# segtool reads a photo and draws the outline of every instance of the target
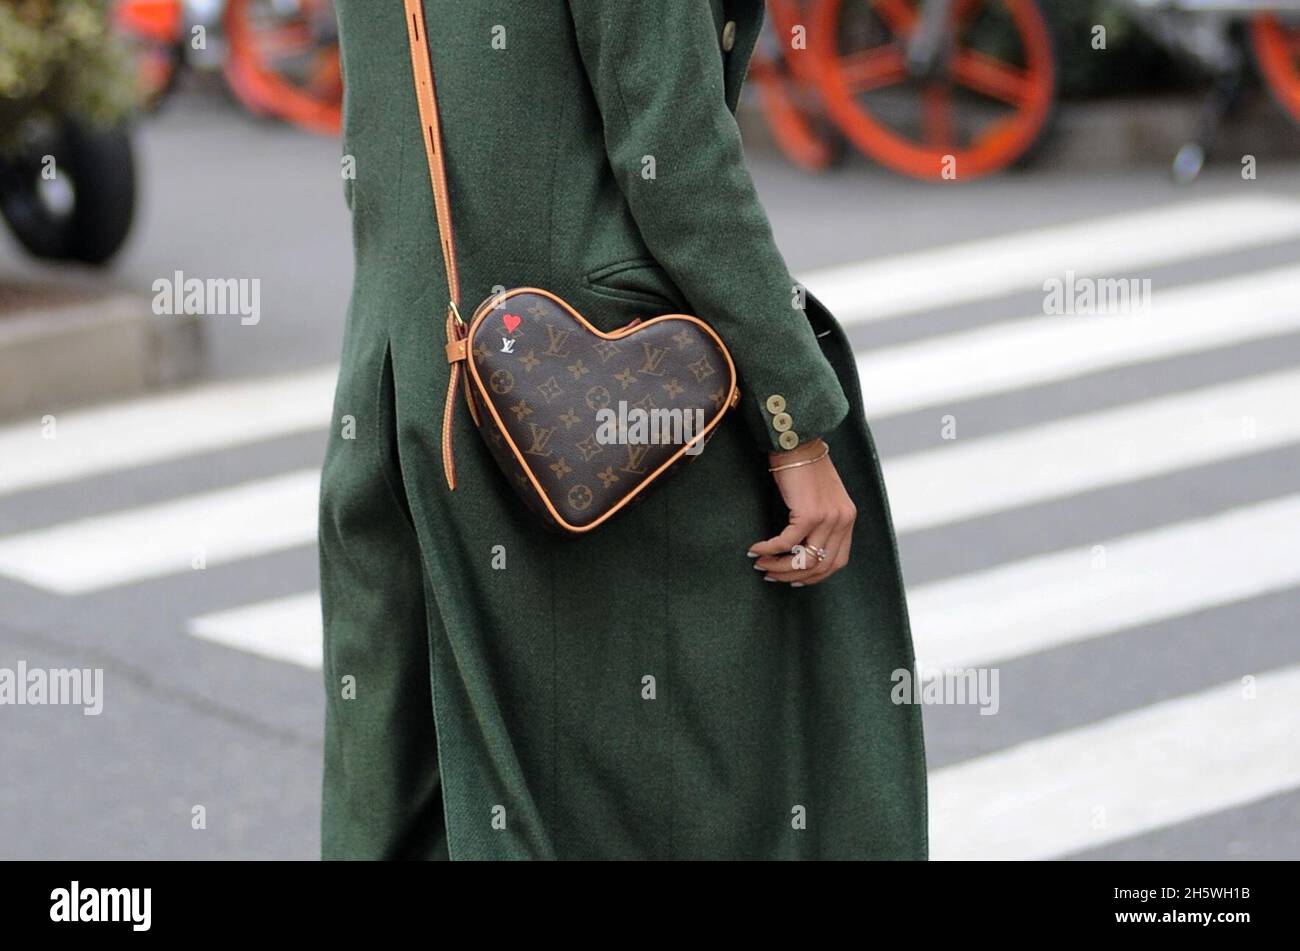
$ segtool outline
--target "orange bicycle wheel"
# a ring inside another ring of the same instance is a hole
[[[1251,36],[1255,57],[1260,71],[1277,102],[1290,114],[1295,121],[1300,122],[1300,21],[1284,21],[1274,14],[1265,14],[1254,17],[1251,23]]]
[[[836,163],[843,154],[842,137],[826,115],[809,68],[809,51],[795,44],[802,26],[799,22],[800,3],[795,0],[768,0],[767,25],[764,41],[750,63],[748,81],[757,91],[767,124],[778,147],[793,164],[808,171],[822,171]]]
[[[333,6],[326,0],[298,0],[285,13],[284,4],[269,3],[265,0],[228,0],[223,22],[229,47],[225,67],[226,80],[237,97],[253,112],[279,118],[315,132],[337,135],[341,127],[343,85],[337,40],[333,32]]]
[[[919,24],[924,0],[821,0],[810,11],[810,45],[815,46],[816,80],[829,112],[857,148],[890,169],[918,179],[970,179],[1000,171],[1026,154],[1042,134],[1054,104],[1057,68],[1049,28],[1033,0],[953,0],[947,19],[948,44],[924,71],[909,63],[906,46]]]

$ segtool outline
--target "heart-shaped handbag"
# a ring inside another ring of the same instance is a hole
[[[740,401],[735,366],[723,340],[699,317],[675,313],[637,320],[611,333],[599,330],[559,296],[540,288],[522,287],[487,298],[465,323],[458,310],[459,286],[432,66],[423,34],[423,0],[404,0],[413,73],[449,291],[446,353],[451,369],[442,420],[442,459],[449,489],[456,486],[452,433],[455,404],[462,386],[472,417],[508,481],[550,528],[572,534],[586,533],[604,523],[685,460],[697,455],[728,411]]]
[[[467,373],[477,402],[476,422],[498,464],[531,507],[552,527],[572,533],[586,532],[603,523],[678,464],[695,456],[738,398],[734,365],[724,344],[704,322],[690,315],[670,314],[636,321],[612,333],[600,332],[558,296],[538,288],[520,288],[485,301],[471,319],[465,340]]]

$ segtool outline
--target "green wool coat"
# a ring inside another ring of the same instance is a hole
[[[459,488],[445,487],[438,432],[449,369],[443,353],[446,288],[400,0],[337,0],[346,91],[343,151],[356,171],[343,188],[352,213],[356,270],[322,487],[320,531],[326,686],[322,850],[327,858],[924,858],[927,852],[925,774],[920,708],[892,700],[896,672],[913,672],[913,656],[892,526],[848,342],[831,316],[810,295],[803,310],[746,169],[734,109],[763,18],[760,0],[425,0],[427,33],[438,87],[465,313],[497,287],[540,286],[559,294],[604,331],[656,313],[691,312],[710,322],[732,349],[743,397],[700,457],[593,534],[572,539],[544,531],[495,466],[462,401],[454,421]],[[825,437],[858,511],[850,565],[824,584],[800,589],[764,582],[745,552],[785,526],[785,510],[766,465],[766,452],[781,449],[768,400],[781,395],[798,440]]]

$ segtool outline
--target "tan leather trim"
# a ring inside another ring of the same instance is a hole
[[[481,426],[480,416],[477,407],[477,402],[472,387],[469,373],[462,373],[463,388],[466,400],[472,420],[476,428]]]
[[[449,363],[453,363],[467,359],[467,352],[466,339],[458,339],[450,342],[445,345],[446,358]]]
[[[459,302],[459,283],[451,216],[449,194],[444,163],[441,157],[443,149],[432,66],[424,33],[424,13],[422,0],[404,0],[412,67],[423,134],[424,145],[433,190],[439,237],[442,247],[451,302]]]
[[[441,436],[442,442],[441,453],[448,490],[454,490],[456,485],[455,463],[452,442],[455,402],[461,364],[453,359],[449,349],[461,341],[459,318],[453,319],[459,299],[459,282],[450,204],[433,71],[424,29],[423,0],[404,0],[408,33],[408,44],[426,157],[433,193],[439,239],[442,249],[449,296],[449,311],[446,327],[451,372],[444,405]],[[471,401],[471,413],[478,417]]]
[[[511,297],[526,293],[544,296],[561,306],[593,334],[607,340],[619,339],[660,321],[671,320],[685,320],[696,324],[714,339],[726,360],[730,381],[728,393],[719,410],[700,433],[651,473],[608,512],[586,525],[574,525],[563,518],[554,506],[500,417],[473,360],[466,360],[467,371],[497,427],[541,500],[558,526],[571,533],[579,534],[594,530],[627,505],[684,455],[693,444],[704,439],[722,420],[738,398],[736,369],[728,348],[715,331],[704,321],[691,315],[679,314],[662,315],[606,333],[595,327],[560,297],[544,289],[532,287],[523,287],[509,290],[486,300],[475,310],[465,339],[467,350],[472,351],[475,332],[488,315]]]
[[[454,491],[456,486],[456,474],[453,447],[454,420],[457,386],[461,378],[461,363],[453,361],[450,365],[449,381],[444,402],[441,436],[441,451],[445,477],[449,490]],[[449,340],[458,340],[457,330],[453,317],[449,314],[447,318],[446,332]]]

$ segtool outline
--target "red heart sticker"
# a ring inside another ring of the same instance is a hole
[[[521,322],[521,318],[519,315],[506,313],[503,318],[505,326],[508,332],[512,334],[517,329]]]

